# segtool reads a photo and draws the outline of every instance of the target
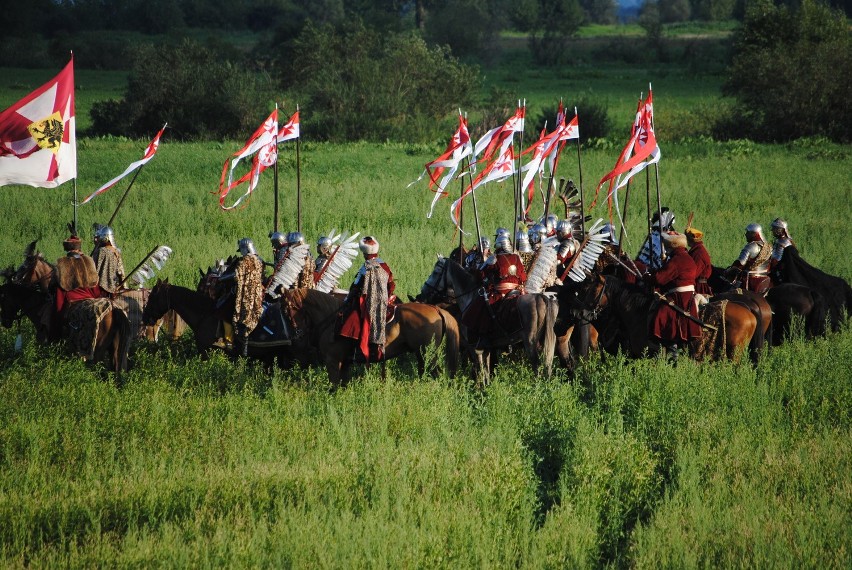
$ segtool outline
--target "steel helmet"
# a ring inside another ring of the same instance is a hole
[[[599,233],[603,234],[604,233],[608,233],[609,235],[607,239],[609,243],[617,246],[619,242],[616,236],[616,229],[614,225],[610,223],[606,223],[601,229]]]
[[[479,247],[480,251],[483,252],[490,250],[491,246],[491,242],[488,238],[483,236],[480,240]]]
[[[522,253],[530,253],[532,250],[527,232],[522,231],[518,231],[515,237],[515,241],[517,250]]]
[[[663,231],[672,231],[675,220],[675,214],[666,207],[662,207],[661,214],[655,212],[652,218],[652,227],[661,229]]]
[[[296,245],[300,245],[305,243],[304,235],[300,232],[296,231],[297,232],[290,232],[287,236],[287,241],[290,246]]]
[[[532,244],[539,244],[543,238],[547,236],[547,230],[546,226],[540,223],[536,223],[530,228],[529,233],[529,237]]]
[[[554,234],[559,220],[556,215],[551,213],[552,214],[548,214],[544,220],[544,225],[547,231],[547,235],[550,236]]]
[[[512,252],[512,245],[508,234],[504,234],[499,236],[495,240],[495,251],[500,252]]]
[[[746,228],[746,239],[749,241],[754,241],[758,240],[763,241],[762,228],[761,224],[755,223],[750,223]]]
[[[279,249],[283,247],[287,244],[286,236],[282,233],[276,231],[269,234],[270,241],[274,249]]]
[[[256,254],[255,246],[250,238],[241,238],[238,242],[238,246],[237,251],[243,256],[251,254]]]
[[[503,235],[509,236],[510,234],[509,230],[507,228],[501,227],[496,230],[495,237],[495,239]]]
[[[781,218],[776,218],[771,224],[771,229],[774,236],[779,237],[789,236],[788,227],[788,223]]]
[[[97,230],[96,237],[97,240],[100,245],[104,245],[109,244],[114,246],[116,245],[114,232],[112,228],[108,226],[102,226]]]
[[[320,255],[328,255],[329,251],[332,244],[332,240],[328,237],[322,235],[317,242],[317,253]]]
[[[572,237],[573,233],[573,226],[571,222],[567,220],[560,220],[556,225],[556,234],[559,240],[563,240]]]

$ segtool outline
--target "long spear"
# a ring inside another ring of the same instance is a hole
[[[123,204],[138,175],[144,167],[142,164],[136,171],[130,183],[127,188],[123,194],[112,215],[108,221],[106,225],[111,226],[119,210]]]
[[[274,187],[274,209],[273,232],[278,232],[279,228],[279,183],[278,174],[279,170],[278,159],[278,144],[276,140],[276,158],[273,169]],[[277,113],[278,107],[277,102],[275,106]],[[276,132],[276,139],[278,135]]]
[[[514,208],[514,214],[510,239],[513,244],[513,250],[517,252],[517,246],[515,238],[515,234],[518,228],[518,223],[520,220],[520,206],[522,177],[520,176],[521,162],[521,151],[523,150],[524,128],[520,133],[517,156],[516,155],[517,162],[513,174]],[[526,113],[526,102],[524,98],[523,102],[524,116]],[[521,105],[520,99],[517,105]]]
[[[585,235],[585,218],[584,199],[583,180],[581,158],[581,150],[580,139],[578,135],[577,140],[577,149],[578,167],[579,189],[581,216],[581,230],[583,235]],[[578,116],[577,109],[575,106],[575,116]]]
[[[296,140],[296,155],[297,177],[297,231],[301,232],[302,227],[301,218],[301,187],[300,164],[300,145],[301,135]],[[296,110],[298,113],[299,107],[297,103]]]

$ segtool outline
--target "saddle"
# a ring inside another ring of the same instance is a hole
[[[64,311],[63,335],[76,353],[88,360],[93,360],[97,339],[97,332],[101,321],[107,313],[112,310],[112,304],[109,299],[103,298],[85,299],[71,303]]]
[[[249,345],[268,347],[290,345],[292,341],[302,336],[303,332],[294,326],[291,318],[285,318],[280,301],[270,303],[264,303],[264,309],[257,324],[248,337]]]

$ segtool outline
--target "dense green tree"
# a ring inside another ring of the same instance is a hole
[[[758,140],[783,141],[801,137],[821,135],[844,143],[852,140],[852,107],[848,100],[848,87],[852,82],[852,44],[845,15],[816,0],[804,0],[797,9],[774,5],[770,0],[762,0],[753,4],[734,42],[734,57],[723,92],[736,100],[736,106],[729,120],[720,124],[720,135],[727,137],[744,137]]]
[[[179,139],[217,139],[239,137],[254,130],[272,108],[276,93],[273,84],[227,59],[227,54],[187,39],[177,45],[139,46],[123,100],[99,101],[92,108],[93,134],[116,134],[134,136],[147,136],[159,129],[164,122],[168,122],[173,136]]]
[[[295,42],[291,59],[278,59],[283,83],[303,103],[305,122],[311,125],[312,137],[335,140],[433,140],[447,129],[444,122],[453,110],[470,104],[478,88],[480,79],[477,70],[459,63],[446,48],[431,48],[414,33],[382,34],[356,21],[342,28],[308,24]]]
[[[529,34],[529,46],[535,61],[544,65],[557,65],[565,62],[570,55],[567,49],[567,41],[575,35],[584,20],[584,13],[579,0],[522,0],[513,5],[510,15],[516,28]]]
[[[591,23],[602,24],[616,24],[617,18],[618,4],[616,0],[579,0],[584,12],[586,21]]]

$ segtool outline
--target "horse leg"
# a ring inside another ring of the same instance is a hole
[[[557,356],[561,364],[566,368],[573,369],[574,365],[574,360],[571,348],[571,337],[576,327],[572,325],[562,334],[557,336],[556,349]]]

